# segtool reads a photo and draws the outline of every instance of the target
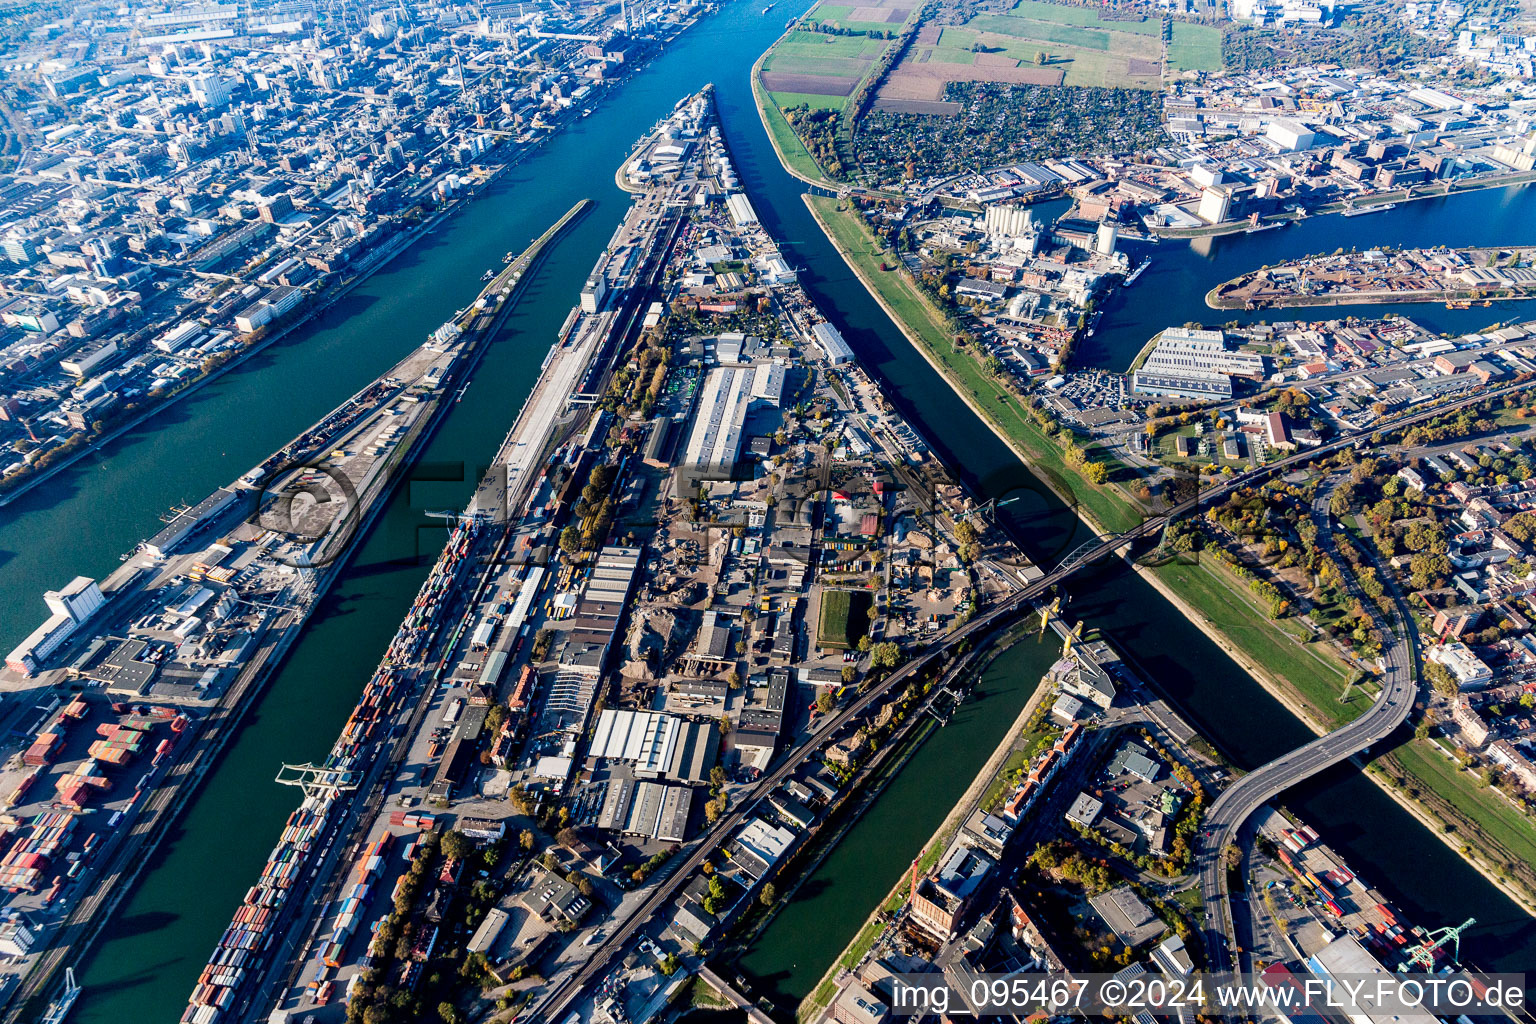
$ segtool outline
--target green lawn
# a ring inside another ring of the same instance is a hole
[[[1160,580],[1213,623],[1220,634],[1255,663],[1290,685],[1325,724],[1335,727],[1359,716],[1371,703],[1375,687],[1353,687],[1349,703],[1338,701],[1351,674],[1345,665],[1318,644],[1304,644],[1305,626],[1292,619],[1273,620],[1253,602],[1244,584],[1215,563],[1216,557],[1206,554],[1195,564],[1176,562],[1151,569]]]
[[[879,56],[890,41],[870,39],[862,36],[837,36],[816,32],[796,31],[789,34],[772,48],[772,57],[789,56],[834,57],[872,59]]]
[[[971,50],[954,47],[936,46],[923,51],[921,59],[930,63],[943,63],[967,65],[975,62],[976,54]]]
[[[1173,38],[1168,49],[1168,58],[1170,65],[1181,70],[1212,71],[1220,70],[1222,63],[1221,52],[1222,36],[1219,30],[1209,26],[1197,25],[1176,22],[1173,27]]]
[[[939,46],[956,48],[969,50],[977,40],[978,32],[969,29],[950,26],[946,26],[940,29]]]
[[[854,9],[852,5],[844,6],[819,3],[803,16],[804,20],[817,22],[832,21],[837,21],[848,18]]]
[[[1028,752],[1022,748],[1009,753],[1000,769],[990,781],[979,802],[980,807],[987,810],[993,810],[1000,801],[1008,784],[1011,774],[1027,762]]]
[[[818,630],[818,646],[838,649],[848,649],[854,647],[867,630],[871,598],[868,592],[826,589],[822,591]]]
[[[1134,503],[1114,486],[1095,486],[1065,462],[1060,447],[1043,433],[1018,397],[997,380],[989,376],[970,354],[957,350],[944,318],[902,271],[880,271],[881,254],[856,211],[838,209],[839,201],[832,197],[806,196],[806,201],[842,252],[860,269],[863,277],[941,367],[951,386],[966,393],[994,426],[1028,456],[1030,466],[1048,477],[1060,493],[1076,497],[1082,509],[1106,528],[1117,533],[1137,525],[1142,518]]]
[[[1497,791],[1479,785],[1478,780],[1435,751],[1430,740],[1410,740],[1391,752],[1410,773],[1453,805],[1503,848],[1508,857],[1530,864],[1536,864],[1536,825],[1513,807]]]
[[[1062,25],[1020,18],[1009,15],[984,14],[972,18],[966,24],[967,28],[1027,41],[1049,43],[1106,51],[1110,49],[1111,36],[1109,32],[1072,25]],[[1147,41],[1139,41],[1138,51],[1148,49]],[[1156,44],[1152,43],[1150,52],[1156,52]],[[1009,56],[1016,56],[1010,47]]]
[[[792,137],[809,164],[804,170],[816,177],[821,177],[820,171],[782,114],[782,109],[798,107],[803,104],[810,109],[842,110],[846,104],[847,97],[831,96],[819,94],[784,92],[773,92],[768,94],[779,113],[778,118],[784,130]]]

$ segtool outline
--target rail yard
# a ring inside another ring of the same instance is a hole
[[[125,557],[123,566],[101,582],[82,577],[45,596],[52,617],[9,655],[0,685],[8,695],[8,751],[0,777],[5,795],[4,916],[19,939],[1,984],[8,999],[8,1019],[15,1019],[61,966],[88,946],[279,661],[283,658],[337,571],[484,352],[505,313],[515,305],[519,283],[552,238],[586,208],[580,204],[492,280],[477,300],[380,377],[235,482],[198,503],[169,511],[162,529]],[[219,965],[224,980],[260,947],[261,930],[275,906],[245,916],[237,947]],[[292,877],[286,858],[273,872],[274,881]]]

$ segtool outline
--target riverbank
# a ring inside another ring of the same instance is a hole
[[[805,202],[835,248],[903,334],[966,403],[1028,467],[1039,475],[1042,462],[1038,453],[1027,450],[978,400],[976,391],[958,385],[949,360],[936,360],[918,326],[883,292],[884,279],[874,279],[862,260],[856,259],[845,226],[841,232],[828,215],[828,203],[834,207],[829,214],[836,216],[835,200],[806,196]],[[1304,699],[1290,684],[1267,670],[1227,633],[1215,627],[1211,619],[1195,610],[1192,601],[1179,594],[1172,583],[1150,571],[1137,571],[1183,615],[1197,624],[1263,688],[1313,732],[1321,735],[1329,729],[1305,707]],[[1069,486],[1063,491],[1060,480],[1048,475],[1041,478],[1100,537],[1116,531],[1106,530],[1105,523]],[[1489,864],[1467,856],[1438,826],[1432,830],[1484,878],[1511,897],[1524,911],[1532,912],[1528,897],[1517,897]],[[1400,802],[1407,796],[1394,792],[1376,773],[1366,773],[1389,797]],[[1028,414],[1013,408],[1014,415],[1022,422]],[[1415,808],[1415,816],[1425,821],[1425,811]],[[1086,489],[1093,486],[1083,481],[1084,494],[1097,493]],[[999,396],[1001,406],[1010,407],[1005,396]],[[911,296],[912,304],[922,300],[920,295]],[[1421,780],[1425,786],[1432,788],[1430,781]],[[1258,623],[1261,629],[1273,624]],[[1042,443],[1051,443],[1041,435]]]
[[[1021,744],[1025,725],[1051,691],[1042,678],[993,752],[948,814],[923,845],[916,863],[919,869],[931,868],[945,847],[1004,766],[1009,756]],[[904,899],[902,893],[910,882],[904,872],[861,924],[852,941],[830,965],[817,984],[796,1010],[796,1020],[801,1024],[814,1020],[836,996],[836,982],[844,971],[852,970],[876,941],[885,927],[881,918]],[[994,653],[994,658],[1007,648],[1003,648]]]
[[[976,415],[1065,504],[1101,538],[1138,526],[1142,515],[1125,500],[1119,500],[1066,464],[1059,449],[1045,436],[1018,396],[985,375],[972,357],[956,349],[944,325],[934,322],[925,297],[897,271],[886,271],[887,277],[878,277],[856,246],[875,244],[856,212],[837,211],[838,200],[808,195],[803,200],[833,246],[873,298],[912,345]],[[984,390],[989,393],[994,403],[1008,414],[1006,423],[1000,419],[1000,413],[981,401]]]
[[[86,956],[138,880],[174,824],[178,822],[273,677],[378,518],[398,490],[418,456],[440,426],[452,402],[446,391],[428,398],[421,411],[387,455],[370,471],[352,505],[334,520],[316,550],[311,593],[284,611],[290,620],[270,626],[274,631],[239,669],[235,679],[194,728],[188,757],[167,770],[145,805],[155,816],[128,820],[129,841],[113,851],[111,867],[97,870],[94,890],[79,901],[51,939],[51,946],[30,968],[9,1000],[4,1019],[13,1023],[28,1011],[66,961]],[[483,359],[491,334],[482,332],[465,343],[474,347],[461,354],[463,374],[470,375]],[[141,569],[129,562],[109,577],[107,590],[119,600],[118,590],[137,576]],[[382,414],[382,406],[342,432],[349,435]],[[343,402],[341,408],[361,399],[366,387]],[[394,366],[373,383],[396,375]],[[416,351],[395,367],[414,359]],[[515,297],[498,314],[510,309]],[[304,433],[317,432],[319,423]]]
[[[752,94],[764,130],[782,168],[791,176],[808,185],[834,192],[843,187],[821,176],[820,168],[760,81],[762,67],[775,47],[799,27],[797,18],[786,29],[757,59],[752,66],[749,77]]]
[[[1536,297],[1529,284],[1513,273],[1500,273],[1523,267],[1536,258],[1536,250],[1529,246],[1506,245],[1456,248],[1384,248],[1364,258],[1353,253],[1314,254],[1255,270],[1216,284],[1203,297],[1208,309],[1246,311],[1330,306],[1447,303],[1449,308],[1467,308]]]
[[[1456,188],[1453,184],[1440,192],[1414,194],[1407,190],[1370,196],[1366,201],[1353,204],[1355,209],[1367,209],[1388,204],[1400,204],[1450,196],[1529,183],[1536,180],[1536,170],[1500,176],[1492,180],[1478,180]],[[1247,233],[1251,227],[1245,220],[1193,228],[1149,228],[1150,232],[1159,238],[1188,239]],[[1351,207],[1342,200],[1311,209],[1303,216],[1281,216],[1266,222],[1260,227],[1282,225],[1313,216],[1323,216],[1342,212]]]
[[[362,257],[363,264],[352,275],[318,297],[320,301],[290,323],[233,353],[231,357],[176,391],[81,444],[80,448],[43,471],[0,493],[0,508],[13,502],[153,418],[170,409],[260,353],[313,323],[334,305],[470,205],[511,170],[535,154],[553,137],[579,119],[579,115],[571,114],[551,125],[552,130],[534,142],[515,146],[489,172],[425,220],[395,232],[376,249]],[[711,3],[690,19],[678,24],[674,32],[658,40],[654,53],[663,52],[668,45],[719,8]],[[594,108],[647,66],[651,57],[642,59],[621,76],[612,80],[593,102]]]
[[[478,187],[467,192],[427,220],[391,236],[379,248],[363,257],[365,265],[322,296],[319,304],[305,310],[300,317],[238,351],[194,380],[128,419],[85,441],[79,449],[41,473],[0,494],[0,507],[9,504],[151,419],[170,409],[260,353],[311,324],[349,294],[437,229],[442,223],[467,207],[482,189],[492,184],[521,159],[521,154],[502,164]]]
[[[1206,302],[1210,309],[1228,311],[1237,310],[1248,311],[1337,306],[1419,304],[1466,302],[1470,305],[1489,306],[1494,302],[1515,301],[1536,298],[1536,294],[1516,294],[1502,293],[1490,295],[1478,291],[1462,289],[1458,290],[1431,290],[1408,292],[1369,292],[1289,297],[1282,301],[1267,301],[1259,305],[1216,298],[1214,290],[1208,294]]]

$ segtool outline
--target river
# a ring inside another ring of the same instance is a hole
[[[81,974],[86,990],[71,1019],[84,1022],[176,1020],[200,968],[296,800],[271,781],[281,763],[314,759],[326,751],[434,557],[442,537],[422,512],[461,505],[521,405],[551,340],[627,201],[611,177],[637,135],[685,94],[714,81],[729,142],[759,215],[780,238],[813,296],[936,450],[982,494],[1030,493],[1009,509],[1016,531],[1034,556],[1046,563],[1088,535],[1066,507],[1040,485],[913,351],[828,245],[799,199],[803,188],[781,171],[751,103],[750,65],[810,0],[796,0],[764,16],[752,3],[735,2],[694,28],[598,107],[320,319],[0,512],[0,643],[15,644],[44,614],[40,593],[78,573],[100,577],[155,526],[156,514],[232,480],[396,360],[478,291],[480,273],[542,231],[579,197],[594,198],[598,206],[552,249],[468,390],[430,445],[414,481],[400,490],[251,714],[222,761],[159,851]],[[986,702],[936,734],[749,952],[743,966],[787,1002],[804,995],[945,813],[1032,689],[1042,667],[1029,656],[1009,679],[985,685]],[[1536,963],[1533,923],[1370,784],[1343,769],[1288,801],[1416,920],[1432,926],[1478,916],[1464,948],[1488,966]],[[1248,767],[1301,742],[1309,735],[1203,635],[1123,568],[1105,567],[1073,585],[1077,612],[1103,629],[1238,763]],[[1170,323],[1214,319],[1202,295],[1216,281],[1296,253],[1330,249],[1327,225],[1372,245],[1402,219],[1441,207],[1457,231],[1434,241],[1491,242],[1500,218],[1532,224],[1531,192],[1487,192],[1361,218],[1320,218],[1292,228],[1193,246],[1173,242],[1150,249],[1157,261],[1082,352],[1082,359],[1122,366],[1151,333]],[[1476,310],[1465,327],[1481,326],[1495,310]],[[1223,256],[1220,271],[1198,249]]]

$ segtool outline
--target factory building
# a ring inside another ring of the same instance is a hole
[[[1316,134],[1298,122],[1288,119],[1276,119],[1269,124],[1265,137],[1283,152],[1296,152],[1312,148],[1316,143]]]
[[[1026,205],[1018,205],[998,203],[987,206],[983,223],[984,229],[989,238],[1003,237],[1022,238],[1036,234],[1038,230],[1031,209]]]
[[[918,881],[914,862],[910,904],[912,923],[928,932],[943,942],[947,942],[958,933],[961,922],[984,883],[996,865],[990,857],[965,845],[957,840],[945,854],[936,873]]]
[[[1229,349],[1222,331],[1169,328],[1163,334],[1142,366],[1133,374],[1132,387],[1138,393],[1203,399],[1232,397],[1232,376],[1259,379],[1266,373],[1263,355]]]
[[[695,785],[707,780],[709,771],[715,764],[720,740],[714,723],[689,721],[663,713],[605,709],[599,717],[588,752],[590,759],[619,761],[631,766],[635,776],[641,778],[666,778]]]
[[[717,367],[711,371],[704,384],[682,463],[683,467],[706,479],[730,479],[741,450],[747,414],[754,405],[761,404],[777,407],[781,399],[786,369],[779,363],[761,363],[754,366]]]
[[[829,323],[817,323],[811,329],[812,339],[822,351],[831,365],[837,366],[854,360],[854,354],[838,330]]]
[[[1212,185],[1203,189],[1197,210],[1197,216],[1210,224],[1219,224],[1226,220],[1231,208],[1232,194],[1230,189],[1219,185]]]
[[[107,603],[96,581],[81,575],[59,590],[46,592],[43,599],[52,614],[46,621],[9,653],[6,660],[6,667],[29,678],[44,660],[64,643],[75,630]]]

